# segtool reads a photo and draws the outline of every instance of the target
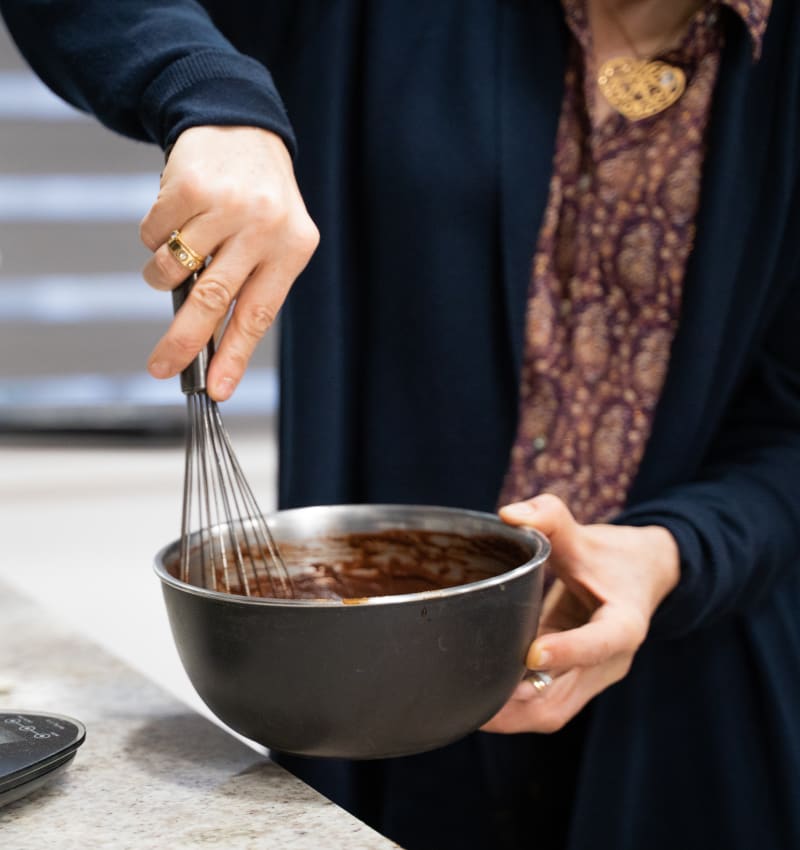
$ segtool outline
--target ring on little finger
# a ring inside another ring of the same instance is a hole
[[[553,682],[553,678],[548,673],[539,671],[530,671],[524,678],[524,680],[530,682],[536,690],[538,694],[543,694]]]
[[[195,271],[203,266],[206,258],[196,252],[183,241],[179,230],[173,230],[167,241],[167,247],[172,255],[182,266],[191,271]]]

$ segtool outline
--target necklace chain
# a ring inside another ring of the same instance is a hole
[[[603,2],[601,6],[607,17],[614,25],[622,36],[631,51],[637,60],[646,61],[664,51],[675,39],[679,33],[683,33],[687,25],[697,12],[695,8],[673,28],[664,42],[647,56],[641,54],[629,32],[616,12],[612,9],[613,3]]]

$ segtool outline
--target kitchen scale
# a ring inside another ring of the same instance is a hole
[[[73,719],[57,715],[26,712],[0,712],[0,807],[15,801],[40,787],[66,768],[85,738],[85,728],[81,723]]]

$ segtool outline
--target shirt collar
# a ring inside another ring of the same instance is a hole
[[[764,37],[773,0],[718,0],[720,5],[727,6],[735,12],[745,24],[753,43],[753,50],[754,58],[758,59],[761,55]]]
[[[705,8],[704,13],[718,6],[727,6],[744,22],[752,41],[754,59],[758,59],[761,54],[764,37],[773,0],[711,0]],[[586,0],[562,0],[569,24],[582,43],[584,43],[582,36],[588,34],[588,20],[586,14]]]

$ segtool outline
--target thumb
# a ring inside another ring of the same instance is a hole
[[[545,493],[528,500],[510,504],[499,509],[499,514],[502,520],[511,525],[533,527],[549,538],[555,548],[558,538],[564,539],[573,535],[579,527],[576,521],[564,502],[555,495]]]

